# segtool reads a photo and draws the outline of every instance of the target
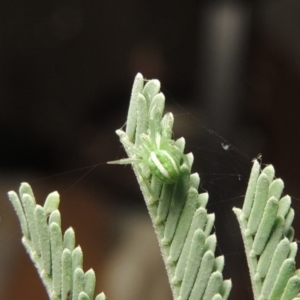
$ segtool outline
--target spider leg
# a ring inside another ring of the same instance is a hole
[[[159,197],[156,195],[155,195],[153,190],[151,186],[151,184],[147,178],[143,176],[141,176],[142,181],[145,185],[151,198],[151,199],[148,201],[152,204],[158,201],[159,201]]]
[[[149,115],[150,115],[149,120],[149,126],[151,143],[158,149],[160,148],[160,138],[161,132],[160,123],[160,119],[161,113],[158,105],[154,105],[151,109]]]
[[[107,164],[130,164],[134,163],[138,161],[138,159],[132,158],[126,158],[122,159],[113,161],[108,161]]]

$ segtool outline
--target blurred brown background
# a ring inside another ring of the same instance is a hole
[[[253,157],[263,153],[263,163],[274,163],[277,176],[282,177],[286,185],[285,192],[293,196],[297,219],[299,215],[300,190],[298,180],[300,176],[299,138],[300,74],[300,2],[294,0],[278,1],[136,1],[8,1],[0,2],[0,173],[1,179],[0,218],[0,299],[47,299],[43,287],[20,242],[19,224],[4,194],[10,189],[17,190],[21,180],[31,183],[40,203],[52,190],[58,190],[62,197],[61,209],[64,228],[71,226],[75,228],[78,243],[83,247],[86,269],[93,267],[98,275],[98,293],[103,289],[110,300],[127,299],[171,299],[170,293],[147,212],[130,167],[100,165],[80,180],[88,169],[52,177],[53,175],[123,157],[123,152],[114,133],[125,121],[130,91],[135,73],[140,72],[147,78],[160,79],[168,104],[167,110],[175,112],[175,136],[186,136],[188,151],[193,151],[196,161],[194,169],[201,174],[202,189],[209,191],[211,200],[208,209],[217,214],[216,229],[219,241],[218,253],[226,256],[225,278],[232,278],[234,286],[230,299],[252,299],[245,259],[236,221],[231,211],[233,204],[240,207]],[[300,224],[295,223],[296,232]]]

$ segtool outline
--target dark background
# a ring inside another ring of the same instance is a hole
[[[194,169],[201,174],[201,190],[209,190],[211,201],[207,208],[217,216],[216,229],[219,240],[219,254],[225,254],[226,265],[224,277],[233,279],[234,288],[230,299],[252,299],[246,264],[236,222],[230,208],[240,206],[251,166],[251,160],[261,153],[263,163],[272,163],[276,169],[276,175],[285,181],[285,192],[294,197],[293,205],[298,216],[300,191],[298,180],[300,176],[299,138],[300,68],[300,1],[221,1],[30,1],[0,1],[0,170],[2,179],[0,249],[4,254],[0,262],[5,270],[6,293],[1,299],[42,299],[47,299],[45,295],[37,296],[43,289],[20,244],[17,221],[5,197],[5,191],[18,188],[20,181],[28,181],[39,196],[39,203],[51,191],[57,189],[62,196],[62,213],[65,226],[75,226],[78,242],[83,246],[88,268],[92,266],[99,271],[99,290],[104,290],[111,300],[120,299],[109,290],[109,277],[103,270],[117,247],[122,255],[121,242],[126,234],[126,219],[139,215],[146,216],[146,211],[130,167],[108,166],[102,163],[123,157],[123,152],[114,131],[124,125],[133,78],[139,71],[147,78],[158,78],[168,103],[167,109],[175,113],[175,137],[185,136],[187,143],[187,151],[193,151],[196,161]],[[52,177],[57,174],[97,164],[101,164],[83,178],[88,169]],[[149,292],[141,289],[141,294],[128,299],[144,299]],[[112,289],[122,289],[122,275],[119,284],[116,278]],[[18,296],[13,287],[17,284],[24,287]],[[157,294],[156,299],[170,299],[164,294]],[[230,150],[223,150],[227,144]]]

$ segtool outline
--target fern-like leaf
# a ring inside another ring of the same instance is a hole
[[[48,295],[51,300],[93,300],[96,280],[94,271],[91,269],[84,273],[83,268],[83,254],[80,247],[75,247],[75,234],[72,228],[67,229],[62,235],[61,224],[61,216],[58,208],[60,201],[59,194],[56,192],[49,194],[43,206],[36,204],[35,198],[30,185],[26,183],[22,183],[19,190],[19,196],[13,190],[8,193],[9,199],[13,206],[19,219],[23,236],[22,242],[35,266],[47,291]],[[98,300],[106,300],[105,296],[102,292],[94,299]]]
[[[185,139],[172,140],[172,130],[174,119],[172,113],[163,114],[165,97],[160,92],[160,82],[156,80],[150,80],[144,86],[144,80],[142,74],[137,74],[134,82],[126,124],[126,130],[116,130],[129,158],[112,163],[132,163],[133,168],[145,200],[159,243],[168,275],[174,299],[178,300],[195,299],[227,299],[231,288],[231,280],[223,280],[222,272],[224,265],[224,258],[214,256],[217,241],[215,235],[212,231],[214,224],[214,214],[207,214],[206,205],[209,197],[207,193],[198,194],[200,179],[197,173],[191,174],[193,159],[193,154],[183,154],[185,145]],[[158,135],[163,140],[163,149],[172,151],[174,147],[181,153],[179,177],[175,183],[167,183],[157,177],[155,173],[146,171],[149,163],[147,156],[143,158],[144,142],[150,140],[156,144]]]
[[[275,171],[272,165],[270,165],[261,170],[258,161],[255,160],[252,169],[244,202],[243,209],[233,208],[239,222],[244,244],[251,280],[254,297],[255,300],[262,300],[266,299],[271,300],[290,300],[295,299],[300,290],[300,271],[295,269],[295,258],[297,251],[297,243],[293,242],[294,234],[294,230],[291,225],[294,218],[294,210],[290,207],[291,203],[291,199],[288,195],[281,197],[284,186],[282,179],[274,179],[275,175]]]

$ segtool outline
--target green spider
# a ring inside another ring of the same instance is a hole
[[[153,134],[142,134],[140,138],[141,142],[139,146],[137,146],[129,141],[122,141],[128,152],[133,154],[129,158],[108,162],[110,164],[135,164],[138,168],[144,179],[149,180],[152,175],[159,179],[162,183],[169,184],[175,184],[179,178],[180,172],[180,165],[183,155],[174,142],[175,141],[157,132]]]

